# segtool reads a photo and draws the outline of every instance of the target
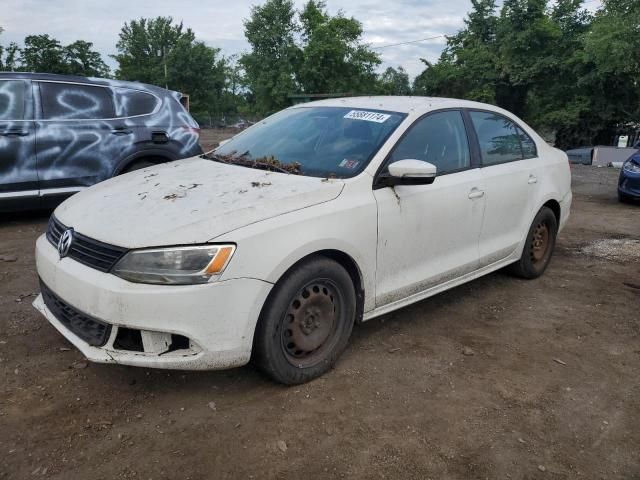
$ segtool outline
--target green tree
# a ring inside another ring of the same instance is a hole
[[[435,65],[422,58],[426,68],[414,81],[414,91],[419,94],[464,98],[491,103],[495,103],[496,87],[500,73],[498,62],[497,18],[495,0],[472,0],[473,7],[465,21],[465,28],[456,34],[447,38],[447,45]]]
[[[93,43],[79,40],[64,47],[57,39],[45,35],[30,35],[25,37],[23,49],[13,42],[6,50],[4,62],[0,66],[6,70],[16,70],[32,72],[108,77],[109,69],[102,59],[101,55],[92,49]],[[3,56],[0,46],[0,63]]]
[[[244,22],[245,35],[251,47],[251,52],[242,55],[240,62],[245,71],[247,84],[255,99],[255,108],[258,113],[265,114],[274,112],[288,105],[288,95],[297,90],[295,74],[301,59],[301,52],[295,41],[295,37],[299,30],[295,17],[293,1],[289,0],[268,0],[264,5],[252,7],[250,18]]]
[[[15,42],[11,42],[7,47],[0,45],[0,70],[7,71],[13,71],[17,68],[17,64],[19,56],[19,47]],[[0,34],[4,31],[2,27],[0,27]]]
[[[63,48],[63,60],[66,64],[66,70],[69,74],[85,76],[108,77],[110,73],[110,70],[103,60],[100,54],[92,49],[93,43],[81,40],[77,40]]]
[[[58,40],[51,37],[47,34],[42,35],[30,35],[25,38],[20,57],[20,70],[32,72],[65,74],[68,73],[68,66],[65,60],[65,55],[64,48]]]
[[[165,75],[165,68],[168,64],[167,60],[169,55],[180,39],[186,38],[187,43],[194,42],[195,35],[191,29],[185,30],[182,23],[174,24],[172,17],[158,17],[153,19],[142,18],[125,23],[119,34],[119,39],[116,45],[118,54],[112,56],[118,63],[118,68],[116,72],[116,77],[121,79],[130,80],[165,86],[168,80]]]
[[[189,28],[185,28],[182,23],[174,24],[172,17],[158,17],[153,19],[142,18],[128,22],[122,27],[117,45],[118,53],[112,57],[119,63],[116,75],[119,79],[142,82],[170,88],[190,95],[191,108],[196,116],[217,116],[223,109],[222,100],[225,87],[225,62],[218,49],[210,47],[196,40],[194,32]]]
[[[594,18],[582,8],[580,0],[559,0],[549,9],[545,0],[506,0],[497,16],[494,0],[473,0],[473,8],[465,22],[465,27],[455,35],[447,38],[447,45],[438,61],[432,64],[425,61],[426,68],[414,81],[414,90],[421,94],[460,97],[494,103],[517,114],[551,138],[555,136],[557,146],[564,147],[607,141],[620,123],[638,121],[640,100],[637,78],[640,73],[638,63],[640,47],[635,32],[640,31],[639,3],[633,0],[605,0],[605,6]]]
[[[411,95],[411,86],[409,76],[403,68],[400,65],[397,69],[389,67],[378,77],[377,88],[378,93],[385,95]]]
[[[369,92],[374,91],[376,80],[375,68],[381,63],[379,55],[360,42],[363,32],[361,23],[354,18],[347,18],[340,12],[332,17],[326,10],[326,3],[322,0],[309,0],[299,15],[302,34],[302,61],[297,72],[297,77],[303,90],[310,93]]]

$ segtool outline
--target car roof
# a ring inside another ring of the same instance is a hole
[[[364,109],[383,110],[404,113],[419,112],[424,112],[436,109],[449,108],[472,108],[490,110],[504,113],[508,113],[498,107],[483,103],[457,99],[437,97],[409,96],[360,96],[356,97],[349,97],[328,99],[298,104],[292,108],[316,106],[340,107]]]
[[[0,72],[0,80],[5,79],[14,79],[39,80],[88,84],[105,86],[129,88],[152,91],[156,93],[165,93],[169,92],[174,93],[173,91],[164,89],[156,86],[139,82],[134,82],[93,77],[44,73],[22,72]]]

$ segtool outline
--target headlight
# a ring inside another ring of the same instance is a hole
[[[623,165],[623,169],[628,172],[638,174],[640,174],[640,165],[639,165],[635,162],[631,160],[627,160]]]
[[[153,249],[133,250],[128,253],[114,266],[112,273],[126,280],[137,283],[173,285],[181,285],[202,284],[214,280],[221,275],[231,258],[235,250],[235,245],[207,245],[206,246],[180,247]]]

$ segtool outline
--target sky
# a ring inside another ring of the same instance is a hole
[[[243,20],[249,17],[252,5],[263,3],[262,0],[87,0],[2,0],[3,6],[0,11],[0,25],[5,30],[0,37],[0,43],[5,44],[14,41],[21,44],[26,35],[47,33],[65,44],[81,39],[92,42],[113,70],[116,64],[108,55],[116,53],[118,34],[124,23],[132,19],[142,17],[170,16],[194,30],[197,38],[210,46],[220,48],[225,56],[247,51],[248,45],[244,37]],[[352,16],[362,22],[364,29],[363,41],[380,53],[383,63],[380,68],[403,66],[413,78],[423,70],[422,58],[435,62],[444,47],[446,39],[442,37],[409,44],[380,48],[388,45],[456,33],[463,25],[463,20],[471,6],[471,0],[327,0],[327,7],[333,15],[341,9],[346,16]],[[600,0],[590,0],[584,5],[591,10],[600,5]],[[296,5],[300,8],[305,1],[295,0]]]

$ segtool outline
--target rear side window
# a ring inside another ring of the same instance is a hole
[[[115,95],[116,115],[119,117],[128,117],[142,115],[146,115],[154,112],[158,104],[158,99],[154,95],[141,91],[124,88],[114,88]]]
[[[470,114],[479,141],[483,165],[491,165],[523,159],[523,155],[518,134],[514,123],[500,115],[489,112],[473,111]]]
[[[469,147],[464,122],[460,111],[446,111],[432,114],[417,121],[396,147],[391,156],[390,163],[405,159],[413,159],[426,161],[436,166],[438,175],[464,169],[470,167],[470,158]]]
[[[25,96],[26,82],[19,80],[2,80],[0,83],[0,120],[23,120],[25,111]]]
[[[114,107],[111,90],[105,87],[45,82],[39,82],[40,88],[43,118],[51,120],[87,120],[110,119],[115,117]]]
[[[530,136],[525,133],[520,127],[516,127],[520,140],[524,157],[525,159],[537,157],[537,151],[535,143]]]

